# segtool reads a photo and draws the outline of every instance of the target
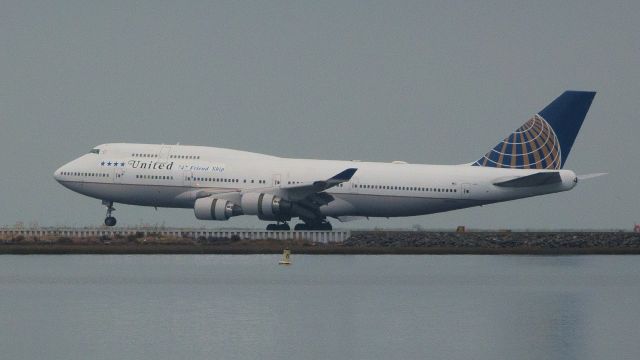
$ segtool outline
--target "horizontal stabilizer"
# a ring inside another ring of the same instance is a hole
[[[598,177],[609,174],[607,173],[594,173],[590,174],[578,175],[578,180],[586,180]]]
[[[536,186],[549,185],[563,182],[559,172],[541,172],[537,173],[500,182],[494,183],[494,185],[502,187],[531,187]]]

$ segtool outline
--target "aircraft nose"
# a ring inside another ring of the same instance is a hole
[[[53,174],[54,179],[59,182],[62,180],[62,174],[65,170],[65,168],[67,164],[65,164],[57,169]]]

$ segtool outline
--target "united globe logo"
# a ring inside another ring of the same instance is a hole
[[[477,166],[504,168],[527,169],[561,169],[561,153],[560,144],[556,135],[553,129],[545,119],[537,114],[529,120],[480,159],[473,164]]]

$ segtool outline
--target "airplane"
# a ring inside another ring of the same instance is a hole
[[[158,207],[193,209],[196,219],[223,221],[241,215],[257,216],[260,220],[271,221],[266,230],[290,230],[289,222],[296,217],[300,220],[294,230],[332,230],[328,217],[344,221],[373,217],[400,217],[430,214],[571,190],[583,179],[604,175],[594,174],[578,177],[573,171],[563,169],[578,132],[596,93],[589,91],[566,91],[478,159],[470,163],[458,165],[425,165],[394,161],[390,163],[286,158],[257,153],[215,147],[155,144],[111,143],[97,146],[87,153],[57,169],[54,174],[55,180],[72,191],[101,200],[106,209],[105,226],[116,226],[113,203]]]

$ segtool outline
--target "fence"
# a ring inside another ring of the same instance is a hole
[[[33,239],[37,238],[41,240],[64,237],[73,239],[97,237],[102,238],[110,238],[132,236],[144,237],[157,236],[197,239],[202,238],[229,238],[236,237],[242,239],[256,240],[263,239],[290,240],[305,240],[320,243],[337,243],[342,242],[351,236],[351,232],[347,230],[317,231],[275,231],[240,229],[204,229],[182,228],[142,228],[128,227],[108,228],[104,227],[84,228],[58,227],[18,228],[5,227],[0,229],[0,240],[10,240],[20,236],[26,239]]]

